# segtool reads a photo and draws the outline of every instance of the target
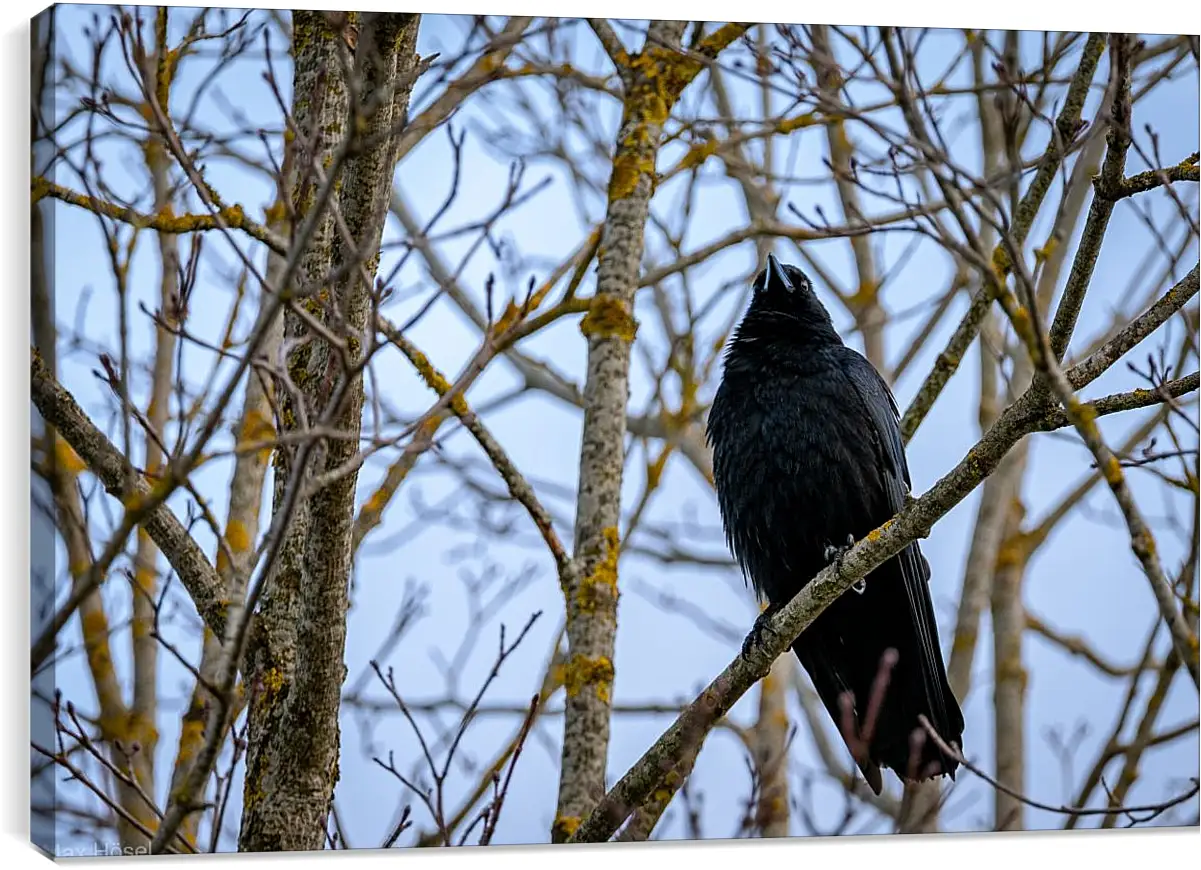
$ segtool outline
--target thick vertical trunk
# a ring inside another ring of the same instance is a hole
[[[566,590],[569,657],[565,681],[567,697],[557,817],[552,832],[553,841],[564,841],[604,793],[609,731],[618,592],[617,575],[621,489],[624,463],[630,351],[636,329],[633,310],[662,128],[672,101],[654,63],[626,72],[626,96],[609,187],[609,205],[598,254],[597,291],[590,311],[580,325],[589,343],[575,531],[576,588]],[[684,29],[684,22],[653,22],[646,45],[678,45]]]
[[[553,842],[565,842],[604,795],[614,671],[613,660],[617,615],[620,500],[624,462],[630,352],[637,327],[633,310],[663,126],[685,87],[703,70],[703,64],[679,51],[686,21],[652,21],[641,53],[629,58],[603,21],[593,24],[622,77],[625,97],[608,190],[609,203],[598,252],[597,288],[594,300],[580,327],[589,342],[575,530],[574,578],[565,590],[569,655],[565,670],[566,707],[557,812],[551,831]],[[746,25],[726,24],[700,42],[698,52],[712,58],[746,31]]]
[[[338,773],[340,695],[345,673],[344,656],[356,473],[350,471],[309,497],[297,500],[260,612],[260,640],[251,659],[250,743],[239,848],[244,851],[317,850],[324,845],[326,822]],[[335,228],[332,209],[326,209],[300,261],[300,281],[320,290],[301,303],[343,342],[353,368],[367,350],[364,340],[370,327],[371,295],[395,161],[395,134],[403,123],[416,71],[417,15],[377,13],[350,16],[351,30],[335,32],[331,13],[293,12],[294,119],[303,136],[293,174],[293,199],[298,223],[309,219],[324,171],[306,183],[313,167],[334,172],[344,136],[358,137],[335,188],[335,199],[350,241]],[[290,352],[286,368],[302,407],[280,390],[284,431],[299,432],[318,421],[348,436],[319,443],[306,467],[297,463],[300,447],[285,447],[276,453],[276,512],[286,508],[285,494],[303,478],[336,470],[354,456],[361,427],[363,390],[362,375],[344,365],[340,350],[310,332],[302,316],[290,310],[285,315],[285,338],[309,338]],[[338,53],[352,43],[358,104],[350,107]]]

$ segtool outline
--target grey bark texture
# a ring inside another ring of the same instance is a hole
[[[336,201],[322,219],[300,261],[300,280],[323,289],[303,304],[342,341],[338,348],[315,336],[291,352],[286,364],[299,403],[290,395],[283,400],[284,432],[302,430],[306,421],[328,416],[334,428],[350,437],[325,441],[312,465],[312,475],[333,471],[353,458],[361,425],[363,388],[359,362],[372,331],[370,279],[374,279],[395,161],[394,131],[403,121],[415,76],[418,15],[371,12],[352,22],[358,30],[352,69],[358,102],[349,106],[347,81],[340,81],[345,43],[324,13],[297,11],[293,15],[294,88],[293,113],[297,130],[313,138],[311,146],[300,149],[295,170],[297,181],[311,166],[321,167],[342,144],[343,135],[354,135],[358,144],[346,163]],[[315,850],[323,847],[333,791],[338,779],[339,721],[352,549],[356,471],[352,469],[328,486],[297,501],[274,574],[269,577],[259,617],[261,643],[253,652],[248,763],[239,849],[243,851]],[[294,447],[276,451],[276,511],[280,510],[294,473],[289,456]],[[285,314],[285,340],[309,336],[306,321],[293,309]],[[299,221],[314,205],[304,194],[315,187],[296,184],[292,199]],[[335,207],[348,234],[339,233]],[[329,274],[339,275],[330,287]]]
[[[620,501],[624,463],[630,353],[637,326],[633,311],[644,245],[644,232],[655,183],[656,160],[665,121],[684,88],[701,72],[702,63],[681,53],[680,44],[687,22],[655,21],[650,24],[641,54],[631,59],[616,45],[608,24],[590,21],[618,69],[624,85],[623,109],[608,188],[608,208],[599,244],[596,295],[580,327],[588,341],[587,371],[583,400],[584,417],[574,537],[574,558],[577,568],[566,590],[568,653],[564,683],[567,696],[558,800],[551,841],[567,840],[604,794],[614,673],[613,658],[617,614]],[[712,56],[744,31],[746,26],[726,25],[706,39],[700,50]]]

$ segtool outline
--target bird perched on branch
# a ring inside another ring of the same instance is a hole
[[[773,615],[851,544],[891,518],[903,507],[911,487],[895,401],[885,381],[866,358],[844,344],[804,272],[769,255],[767,266],[755,279],[751,304],[727,347],[722,379],[709,414],[707,437],[713,449],[715,484],[728,543],[743,572],[766,605],[748,639],[748,645],[762,633]],[[923,714],[946,743],[962,747],[963,715],[947,681],[929,589],[930,568],[915,541],[868,575],[824,610],[791,645],[875,794],[882,792],[881,767],[891,768],[906,782],[953,774],[959,764],[928,738],[917,718]]]

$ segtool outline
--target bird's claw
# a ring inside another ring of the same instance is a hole
[[[781,609],[781,605],[769,604],[766,608],[759,614],[743,643],[741,652],[744,658],[749,658],[752,649],[760,644],[763,639],[764,634],[771,630],[770,625],[772,618]]]
[[[824,557],[828,564],[836,564],[841,571],[842,561],[848,551],[853,547],[855,540],[853,535],[848,534],[846,540],[846,544],[842,546],[838,546],[831,544],[827,544],[824,551]]]
[[[853,535],[848,533],[845,546],[826,545],[824,556],[828,564],[834,564],[841,573],[843,560],[845,556],[853,546],[855,542]],[[862,578],[850,587],[858,594],[863,594],[866,590],[866,580]]]

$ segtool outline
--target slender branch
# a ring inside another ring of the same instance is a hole
[[[225,630],[226,606],[223,584],[202,550],[171,510],[156,493],[163,489],[163,481],[150,482],[143,478],[134,479],[134,492],[126,492],[126,464],[124,456],[90,420],[69,392],[52,377],[38,353],[31,353],[31,391],[33,401],[44,419],[55,428],[112,495],[125,499],[133,509],[128,515],[142,525],[175,570],[207,627],[219,635]],[[55,637],[74,609],[104,578],[97,575],[88,588],[75,590],[33,648],[32,662],[35,671],[53,651]]]
[[[1150,821],[1172,808],[1189,800],[1201,790],[1201,784],[1196,777],[1189,778],[1193,786],[1185,792],[1160,803],[1139,806],[1094,808],[1047,804],[1033,799],[997,781],[967,759],[959,752],[944,741],[923,714],[919,714],[919,720],[928,735],[942,751],[959,762],[962,766],[982,779],[995,789],[1004,793],[1030,807],[1058,814],[1073,816],[1106,815],[1117,813],[1132,815],[1136,813],[1149,814],[1138,821],[1145,822]]]
[[[1020,247],[1036,216],[1065,155],[1061,143],[1071,142],[1079,133],[1084,102],[1104,48],[1105,34],[1094,34],[1090,36],[1056,122],[1059,135],[1052,135],[1032,181],[1022,199],[1010,231],[1016,246]],[[968,348],[974,340],[995,298],[995,285],[985,281],[973,297],[970,306],[930,372],[902,417],[901,430],[904,441],[909,441],[960,364]],[[999,244],[994,252],[994,261],[1005,269],[1011,268],[1010,259]]]
[[[287,254],[289,243],[265,226],[249,218],[241,205],[220,206],[213,213],[174,215],[168,210],[153,214],[141,213],[130,207],[123,206],[72,190],[42,177],[33,177],[31,184],[32,200],[34,204],[47,197],[61,201],[126,224],[137,229],[149,229],[168,234],[180,234],[229,229],[240,230],[279,254]]]

